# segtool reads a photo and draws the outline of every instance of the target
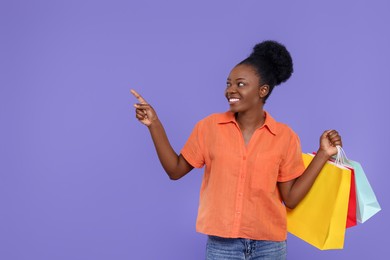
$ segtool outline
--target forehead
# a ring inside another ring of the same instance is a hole
[[[250,80],[258,80],[259,78],[259,77],[256,72],[252,65],[244,64],[239,64],[232,69],[229,75],[228,79],[232,80],[240,78]]]

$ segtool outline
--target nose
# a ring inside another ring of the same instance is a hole
[[[226,93],[228,94],[232,93],[236,93],[237,91],[237,89],[235,85],[234,84],[230,84],[232,85],[226,87]]]

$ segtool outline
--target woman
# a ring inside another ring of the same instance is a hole
[[[338,132],[334,130],[325,131],[320,138],[320,147],[310,165],[305,169],[302,159],[299,138],[287,125],[277,122],[262,108],[274,87],[286,81],[293,73],[293,64],[290,54],[284,46],[274,41],[266,41],[256,45],[251,55],[233,68],[228,77],[225,94],[230,107],[228,112],[220,114],[213,114],[198,122],[179,155],[172,149],[163,127],[154,110],[136,91],[130,90],[140,103],[134,105],[137,119],[149,128],[161,164],[171,179],[176,180],[182,177],[194,168],[206,167],[201,188],[197,225],[197,231],[208,235],[206,259],[286,259],[286,239],[287,235],[285,206],[293,209],[310,189],[321,169],[329,158],[337,153],[336,145],[342,145]]]

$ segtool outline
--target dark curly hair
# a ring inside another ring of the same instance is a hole
[[[268,95],[264,99],[264,103],[271,93],[274,87],[288,80],[293,72],[293,64],[291,56],[285,46],[275,41],[268,40],[255,45],[252,52],[249,57],[239,63],[238,65],[245,64],[251,65],[256,71],[260,78],[260,85],[266,84],[269,85],[269,91]]]

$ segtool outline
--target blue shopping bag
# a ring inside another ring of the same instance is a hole
[[[381,210],[381,208],[373,190],[360,163],[348,159],[348,163],[353,167],[355,174],[355,178],[357,202],[357,222],[363,223],[376,214]]]
[[[347,166],[351,166],[354,170],[355,175],[356,197],[357,204],[356,215],[358,222],[363,223],[376,214],[381,210],[379,203],[372,188],[360,163],[354,161],[347,158],[344,151],[341,147],[337,147],[340,154],[337,159],[340,164]]]

